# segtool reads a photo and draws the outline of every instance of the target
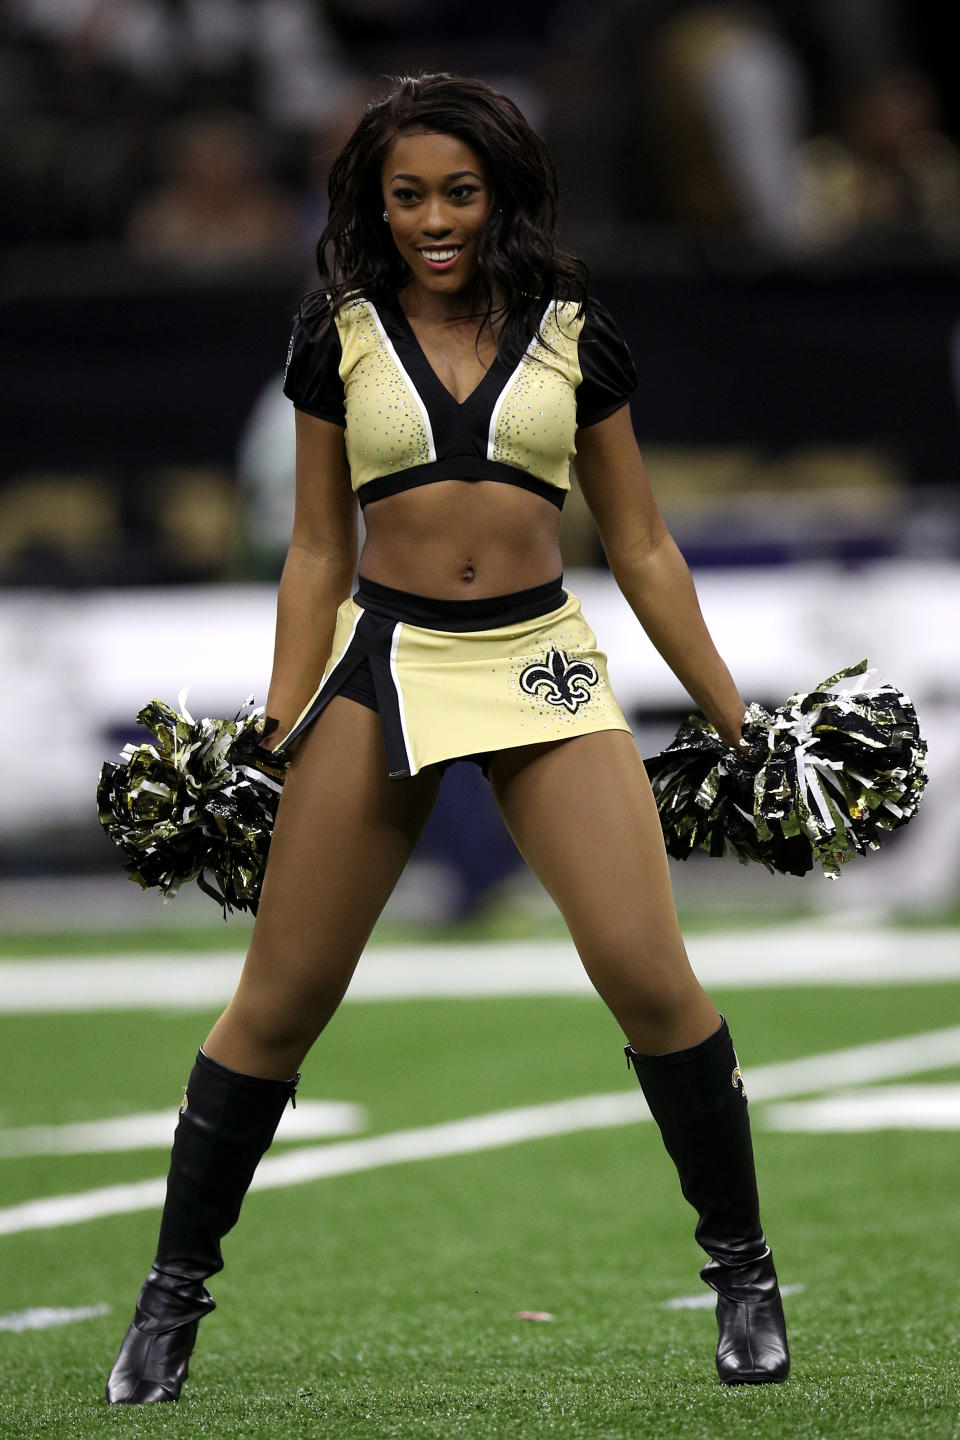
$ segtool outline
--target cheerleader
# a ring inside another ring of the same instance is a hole
[[[773,1257],[761,1227],[746,1098],[729,1030],[691,971],[678,926],[660,823],[644,767],[609,683],[605,658],[575,596],[563,588],[557,532],[573,461],[617,585],[660,653],[728,747],[738,747],[745,705],[702,620],[690,573],[657,511],[630,423],[635,367],[614,320],[588,292],[586,266],[556,242],[556,177],[550,154],[510,100],[479,81],[432,74],[401,81],[368,108],[331,170],[329,221],[317,248],[323,287],[302,302],[291,339],[284,390],[297,409],[297,497],[293,534],[281,581],[266,744],[290,757],[249,953],[236,993],[196,1055],[176,1132],[157,1251],[106,1388],[110,1403],[146,1404],[179,1398],[201,1318],[215,1307],[205,1282],[223,1267],[220,1246],[298,1082],[299,1067],[341,1002],[365,945],[430,813],[444,766],[459,760],[481,765],[515,843],[561,910],[588,975],[625,1033],[627,1054],[697,1218],[696,1237],[709,1258],[700,1275],[717,1292],[717,1373],[724,1384],[782,1382],[790,1365]],[[358,509],[363,508],[366,536],[357,564]]]

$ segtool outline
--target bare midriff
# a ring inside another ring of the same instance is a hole
[[[378,583],[423,596],[440,599],[482,599],[546,584],[561,575],[562,563],[559,545],[560,510],[548,500],[525,489],[496,481],[443,480],[420,486],[368,504],[364,512],[366,536],[358,567],[360,575]]]

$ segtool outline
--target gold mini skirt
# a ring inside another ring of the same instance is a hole
[[[339,607],[332,650],[317,690],[277,750],[281,753],[297,741],[337,694],[357,700],[379,713],[391,779],[411,778],[426,766],[468,758],[485,764],[500,749],[564,739],[603,730],[631,730],[610,688],[606,659],[582,613],[578,598],[564,591],[559,580],[527,590],[481,600],[436,600],[389,588],[360,577],[356,594]]]

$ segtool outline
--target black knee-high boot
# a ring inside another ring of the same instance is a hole
[[[716,1361],[721,1381],[731,1384],[784,1381],[790,1369],[784,1318],[774,1265],[761,1225],[747,1105],[737,1059],[725,1020],[714,1034],[690,1049],[657,1056],[640,1054],[626,1046],[627,1061],[635,1068],[643,1093],[679,1175],[683,1195],[699,1214],[695,1237],[711,1259],[699,1274],[717,1293],[718,1343]]]
[[[216,1307],[203,1282],[224,1267],[219,1241],[236,1224],[242,1201],[261,1157],[270,1144],[288,1100],[293,1099],[299,1075],[290,1081],[276,1081],[239,1074],[210,1059],[201,1049],[191,1073],[175,1133],[156,1258],[140,1294],[133,1318],[108,1381],[106,1394],[109,1403],[138,1404],[177,1400],[186,1377],[200,1319]]]

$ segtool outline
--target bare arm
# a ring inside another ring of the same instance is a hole
[[[606,419],[578,432],[576,469],[581,488],[596,523],[612,572],[618,585],[655,647],[696,703],[727,743],[737,744],[745,705],[729,672],[714,645],[701,612],[690,572],[659,512],[632,429],[629,407],[625,406]]]
[[[357,508],[346,460],[342,427],[297,411],[296,505],[293,532],[279,587],[274,661],[266,708],[268,716],[277,718],[279,726],[267,743],[272,746],[290,730],[316,688],[332,647],[337,608],[350,592],[357,561]]]

